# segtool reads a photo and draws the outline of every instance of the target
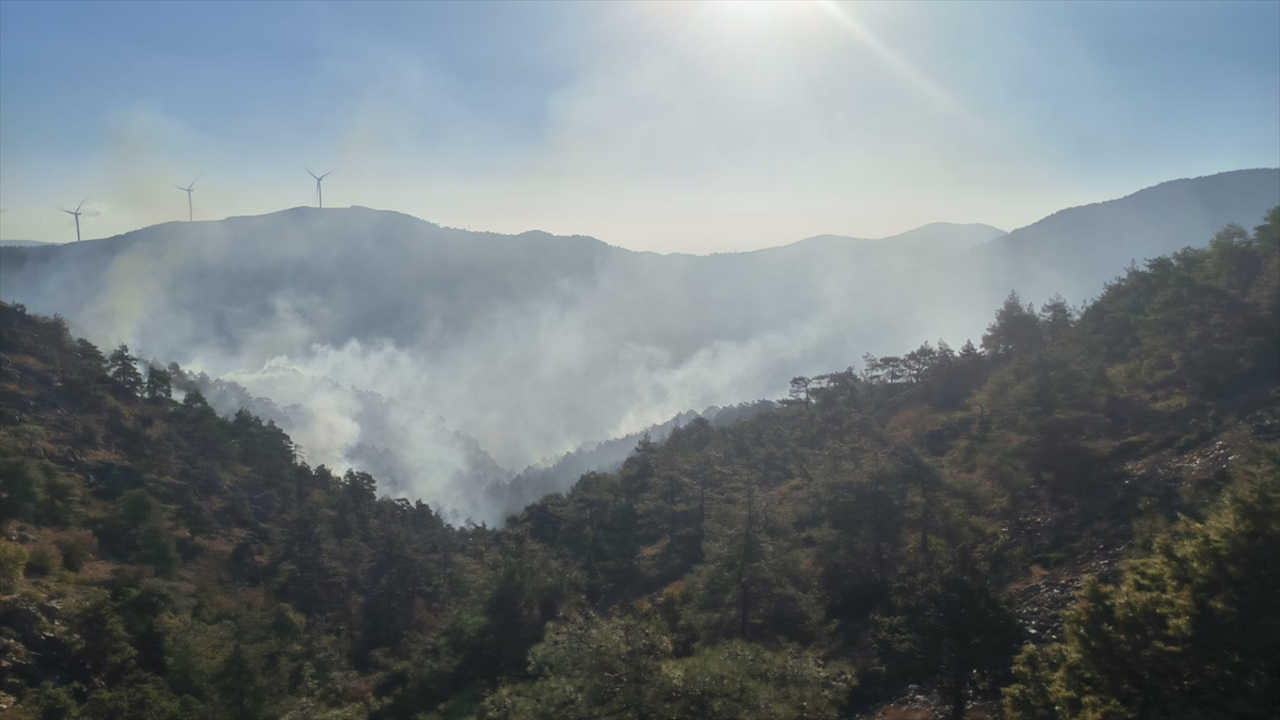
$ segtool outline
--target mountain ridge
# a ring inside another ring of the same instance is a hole
[[[1159,182],[1119,197],[1071,206],[1056,211],[1028,225],[1015,228],[1006,234],[1010,234],[1021,231],[1059,216],[1081,210],[1105,206],[1133,199],[1158,190],[1179,187],[1185,187],[1198,182],[1224,178],[1228,176],[1256,175],[1260,176],[1280,172],[1280,167],[1255,167],[1217,172],[1205,175],[1176,178]]]
[[[357,213],[396,216],[423,224],[432,229],[499,237],[521,238],[528,237],[590,240],[624,252],[665,256],[685,256],[704,257],[768,252],[818,240],[869,242],[904,240],[941,228],[992,230],[994,241],[1009,236],[1020,236],[1030,229],[1078,212],[1108,207],[1157,192],[1186,187],[1196,183],[1242,175],[1255,175],[1259,177],[1280,172],[1280,167],[1254,167],[1165,180],[1121,196],[1061,208],[1027,225],[1005,230],[982,222],[933,221],[885,236],[856,236],[837,233],[822,233],[792,241],[750,250],[698,253],[646,251],[612,244],[595,236],[577,233],[561,235],[534,228],[512,233],[505,233],[447,226],[398,210],[358,205],[344,207],[318,208],[302,205],[251,215],[234,215],[215,220],[185,221],[174,220],[145,226],[114,235],[64,243],[28,240],[0,240],[0,246],[15,247],[51,246],[66,247],[113,240],[163,227],[218,223],[236,223],[248,220],[294,216],[309,213],[353,211]],[[5,243],[23,243],[19,245],[5,245]]]
[[[520,468],[608,438],[642,430],[691,409],[780,396],[793,376],[853,365],[861,357],[943,339],[957,346],[982,334],[990,314],[1012,287],[1033,302],[1059,293],[1076,302],[1096,295],[1129,260],[1207,243],[1221,224],[1256,222],[1276,200],[1280,169],[1227,173],[1148,188],[1126,198],[1053,215],[1076,223],[1076,229],[1032,237],[1036,224],[974,246],[973,240],[999,232],[981,225],[930,225],[907,232],[907,242],[806,241],[746,254],[668,255],[630,251],[584,236],[556,236],[538,231],[509,235],[445,228],[405,214],[364,208],[320,209],[302,207],[226,221],[172,223],[109,239],[62,246],[0,249],[0,294],[46,314],[62,314],[74,329],[109,347],[125,341],[137,352],[217,377],[235,376],[251,394],[303,409],[301,425],[288,428],[315,460],[339,467],[352,447],[390,448],[417,456],[402,465],[421,469],[409,483],[416,496],[443,502],[441,484],[475,455],[434,422],[445,415],[448,427],[476,440],[499,467]],[[1057,244],[1065,237],[1091,248],[1066,259]],[[959,238],[955,243],[913,241],[938,233]]]
[[[172,377],[119,349],[106,353],[68,333],[67,323],[0,302],[0,643],[5,674],[0,709],[17,717],[294,718],[541,720],[565,717],[710,717],[719,720],[827,720],[940,715],[1070,719],[1076,707],[1156,708],[1162,718],[1269,717],[1280,679],[1276,638],[1257,629],[1276,626],[1274,551],[1280,536],[1280,383],[1273,363],[1280,346],[1280,207],[1252,235],[1228,231],[1211,245],[1130,270],[1080,313],[1058,302],[1038,313],[1009,297],[975,348],[922,347],[871,362],[866,374],[845,370],[794,379],[792,396],[725,425],[688,417],[661,443],[642,439],[619,468],[582,475],[572,488],[524,506],[502,529],[446,521],[426,503],[392,497],[374,475],[301,463],[294,438],[248,411],[220,419],[198,391],[172,398]]]

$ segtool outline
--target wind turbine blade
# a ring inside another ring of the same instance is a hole
[[[306,170],[310,176],[314,179],[319,179],[321,178],[317,177],[315,173],[308,168],[306,168]]]
[[[76,209],[77,213],[80,210],[84,203],[87,199],[82,199],[82,201],[77,205]]]

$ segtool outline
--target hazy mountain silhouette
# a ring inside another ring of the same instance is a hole
[[[1226,222],[1254,225],[1280,198],[1280,170],[1240,171],[1162,184],[1116,200],[1064,210],[1008,234],[990,226],[937,223],[885,239],[820,236],[765,251],[698,256],[627,251],[588,237],[529,232],[511,236],[446,228],[402,214],[359,207],[340,209],[296,208],[266,215],[207,222],[171,222],[100,240],[40,247],[0,249],[0,295],[44,314],[61,313],[75,330],[106,346],[125,341],[137,351],[225,378],[290,409],[299,425],[288,428],[311,462],[341,463],[378,457],[380,447],[398,454],[396,483],[408,493],[482,512],[451,497],[478,457],[490,481],[496,468],[519,468],[605,438],[635,432],[688,410],[784,394],[789,378],[853,364],[864,353],[896,352],[926,340],[977,338],[1010,288],[1037,303],[1059,291],[1075,304],[1092,296],[1127,262],[1206,242]]]
[[[864,251],[872,249],[915,250],[947,250],[968,249],[989,242],[1006,234],[1004,230],[988,225],[976,223],[966,224],[936,222],[887,238],[871,239],[827,234],[811,237],[786,246],[786,249],[811,251],[816,249],[833,250],[855,249]],[[778,248],[762,251],[768,252],[782,249]]]
[[[1188,246],[1201,246],[1226,224],[1235,223],[1250,228],[1261,220],[1261,213],[1280,202],[1280,171],[1273,169],[1251,169],[1165,182],[1113,200],[1065,209],[993,241],[988,248],[992,260],[1015,277],[1027,277],[1040,286],[1052,287],[1065,296],[1080,299],[1094,295],[1101,289],[1099,279],[1108,280],[1117,267],[1174,252]]]

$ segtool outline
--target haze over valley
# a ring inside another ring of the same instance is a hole
[[[28,720],[1274,720],[1280,701],[1280,77],[1280,1],[615,0],[610,2],[0,0],[0,718]]]
[[[1037,306],[1059,293],[1076,306],[1096,296],[1124,265],[1206,242],[1217,227],[1257,221],[1280,196],[1280,170],[1239,171],[1165,183],[1113,200],[1067,209],[1009,234],[991,226],[936,223],[884,239],[820,236],[761,251],[704,255],[635,253],[586,236],[556,236],[534,231],[512,236],[446,228],[399,213],[363,208],[295,208],[261,216],[164,224],[84,243],[0,250],[0,284],[5,300],[69,319],[72,328],[108,348],[124,342],[143,357],[239,385],[288,431],[309,463],[372,470],[390,494],[427,500],[460,519],[499,523],[507,510],[505,483],[525,466],[551,462],[565,452],[666,422],[680,413],[786,395],[789,378],[860,365],[863,354],[893,355],[924,343],[976,341],[1010,289]],[[232,415],[247,397],[237,394],[214,406]],[[551,488],[562,490],[586,468],[577,468]],[[618,448],[599,469],[621,461],[628,448]]]

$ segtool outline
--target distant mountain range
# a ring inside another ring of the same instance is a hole
[[[840,250],[856,247],[867,249],[883,244],[888,244],[900,251],[906,249],[932,249],[961,250],[973,248],[1008,234],[1004,230],[984,224],[962,224],[935,222],[888,238],[868,239],[837,235],[820,235],[805,239],[785,247],[794,250],[810,251],[815,249]],[[773,248],[758,252],[775,252],[783,248]]]
[[[81,333],[106,346],[125,341],[137,352],[236,382],[253,395],[271,398],[294,425],[287,428],[310,461],[336,464],[379,457],[400,476],[391,487],[492,520],[499,511],[470,489],[472,465],[483,465],[486,479],[606,438],[626,435],[695,408],[779,396],[791,377],[849,366],[865,353],[885,353],[941,338],[955,344],[980,336],[994,309],[1012,288],[1036,303],[1058,292],[1075,304],[1097,294],[1119,266],[1208,241],[1225,223],[1256,224],[1280,199],[1280,169],[1259,169],[1163,183],[1119,199],[1064,210],[1010,233],[985,225],[933,224],[889,238],[861,239],[824,235],[761,251],[703,256],[631,252],[585,236],[505,235],[446,228],[399,213],[361,208],[295,208],[267,215],[159,225],[105,239],[42,247],[0,248],[0,295],[44,314],[60,313]]]
[[[1073,299],[1085,299],[1100,291],[1100,280],[1109,280],[1117,267],[1173,252],[1188,246],[1202,246],[1226,224],[1235,223],[1251,228],[1262,220],[1261,212],[1280,204],[1280,169],[1254,169],[1166,182],[1117,199],[1061,210],[993,241],[986,249],[995,266],[1015,277],[1027,277],[1036,286],[1049,288]]]

